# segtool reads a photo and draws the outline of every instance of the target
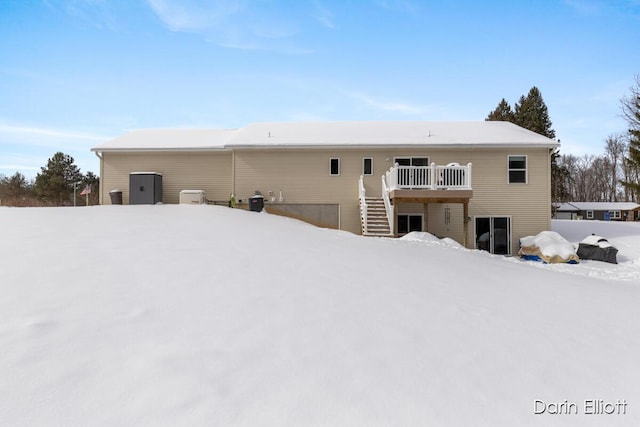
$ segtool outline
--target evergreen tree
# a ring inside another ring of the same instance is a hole
[[[89,185],[91,188],[91,192],[89,196],[89,204],[94,205],[98,204],[99,198],[99,177],[94,174],[94,173],[90,171],[85,174],[82,180],[83,182],[83,187]]]
[[[640,101],[640,75],[636,75],[636,85],[631,88],[631,94],[621,100],[623,114],[629,126],[628,135],[628,153],[625,159],[626,165],[631,172],[628,181],[621,181],[622,185],[628,189],[635,197],[635,201],[640,200]]]
[[[490,112],[488,116],[484,121],[504,121],[513,122],[515,121],[515,117],[510,105],[503,97],[502,99],[494,111]]]
[[[549,116],[547,107],[538,88],[534,86],[530,90],[527,96],[521,96],[518,102],[515,106],[515,123],[522,127],[552,139],[555,139],[555,132],[552,128],[552,123]]]
[[[551,200],[555,203],[568,202],[570,197],[570,186],[572,178],[569,169],[564,165],[559,165],[557,161],[561,158],[559,150],[554,150],[551,154],[551,181],[552,185],[551,192]]]
[[[46,167],[41,167],[41,172],[37,174],[35,182],[35,191],[38,197],[48,201],[56,205],[62,205],[70,199],[73,192],[73,186],[74,182],[79,182],[83,178],[79,168],[75,165],[73,157],[60,152],[56,152],[53,157],[49,159]]]

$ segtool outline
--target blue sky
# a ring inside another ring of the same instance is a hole
[[[99,172],[99,162],[89,148],[133,129],[164,127],[236,128],[258,121],[373,120],[483,120],[502,98],[513,104],[534,85],[541,90],[564,154],[602,154],[606,136],[626,130],[620,115],[619,99],[628,94],[640,69],[640,0],[438,1],[386,0],[286,0],[0,0],[0,173],[9,176],[17,170],[32,178],[57,150],[73,156],[83,172]]]

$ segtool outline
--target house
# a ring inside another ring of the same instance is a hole
[[[501,254],[516,254],[520,237],[550,229],[550,152],[560,145],[555,141],[507,122],[485,121],[477,122],[373,121],[369,122],[257,123],[239,129],[157,129],[133,131],[91,149],[100,157],[100,203],[110,203],[110,190],[121,189],[124,203],[129,203],[129,185],[132,172],[149,171],[162,175],[162,202],[178,204],[180,192],[187,189],[203,190],[210,203],[228,204],[232,193],[239,206],[246,207],[248,199],[258,193],[264,197],[266,211],[299,218],[315,224],[372,236],[398,236],[413,231],[427,231],[440,237],[450,237],[470,248],[479,248]]]
[[[627,220],[631,221],[640,219],[640,205],[632,202],[568,202],[556,205],[555,219],[572,219],[601,220],[609,220],[622,221]]]

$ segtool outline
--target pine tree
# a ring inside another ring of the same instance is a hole
[[[559,150],[554,150],[551,154],[551,181],[552,185],[551,192],[551,198],[554,203],[561,202],[567,202],[570,197],[570,191],[571,175],[568,169],[565,165],[559,165],[557,160],[561,158]]]
[[[504,121],[513,122],[515,121],[515,117],[510,105],[503,97],[502,99],[494,111],[491,112],[485,120],[486,121]]]
[[[78,182],[83,178],[79,168],[75,165],[73,157],[60,152],[56,152],[53,157],[49,159],[46,167],[41,167],[41,172],[37,174],[35,182],[35,192],[39,198],[50,202],[56,205],[62,205],[69,200],[73,192],[73,186],[74,182]]]
[[[552,139],[555,139],[555,132],[552,128],[552,123],[549,117],[548,110],[546,105],[538,88],[534,86],[530,90],[527,96],[521,96],[518,102],[515,106],[515,123],[522,127]]]

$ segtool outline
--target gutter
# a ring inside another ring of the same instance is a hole
[[[99,191],[99,204],[103,206],[103,194],[102,190],[103,182],[103,160],[102,153],[98,151],[92,149],[90,150],[95,152],[94,153],[100,160],[100,168],[99,179],[100,177],[98,193]]]

